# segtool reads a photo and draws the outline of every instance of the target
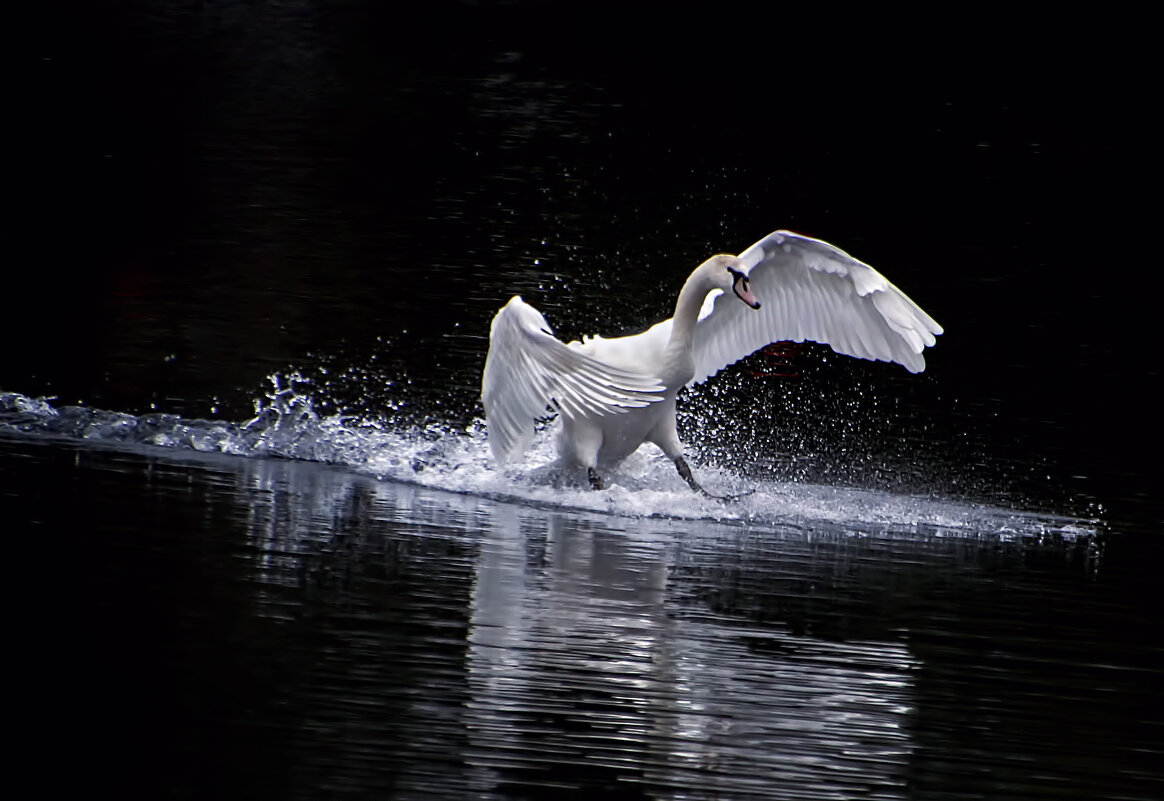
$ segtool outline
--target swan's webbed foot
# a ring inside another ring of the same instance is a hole
[[[587,474],[590,486],[592,490],[604,490],[604,483],[602,478],[594,467],[587,468]]]
[[[742,495],[735,495],[721,496],[713,494],[704,489],[694,477],[690,467],[683,456],[678,456],[674,461],[680,476],[686,481],[693,490],[709,498],[725,502],[734,502],[744,495],[750,494],[750,492]]]

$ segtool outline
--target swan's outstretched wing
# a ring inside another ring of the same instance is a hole
[[[693,385],[772,342],[809,340],[830,345],[836,352],[866,359],[896,362],[915,373],[924,370],[923,348],[933,345],[942,328],[925,312],[873,268],[824,242],[785,231],[776,231],[739,254],[747,266],[751,290],[763,307],[755,311],[728,294],[716,298],[714,307],[697,325],[694,348],[695,370]]]
[[[623,412],[662,400],[664,387],[656,378],[631,372],[608,365],[567,346],[554,337],[544,317],[516,295],[496,315],[491,325],[490,346],[483,375],[482,392],[491,449],[498,462],[503,463],[521,454],[533,437],[535,421],[546,415],[546,407],[552,402],[566,417],[584,417]]]

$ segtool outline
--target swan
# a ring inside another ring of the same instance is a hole
[[[768,235],[736,256],[718,253],[693,270],[679,293],[673,316],[638,334],[614,338],[595,336],[565,344],[555,337],[543,315],[516,295],[496,314],[490,327],[490,342],[482,379],[482,398],[491,453],[499,466],[518,458],[531,441],[537,419],[547,416],[547,407],[560,412],[559,455],[585,469],[592,489],[605,488],[600,470],[616,465],[648,441],[660,447],[692,490],[709,495],[692,474],[677,433],[676,398],[681,388],[703,382],[727,366],[776,341],[814,341],[830,345],[835,352],[860,358],[898,363],[914,374],[925,369],[923,348],[934,345],[943,328],[875,269],[824,241],[781,230]]]

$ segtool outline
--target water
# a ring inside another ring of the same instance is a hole
[[[1157,359],[1147,351],[1147,297],[1119,280],[1132,218],[1119,176],[1138,174],[1135,131],[1113,124],[1133,87],[1090,69],[1059,84],[1014,70],[926,91],[858,69],[843,84],[812,83],[788,38],[776,63],[745,47],[724,61],[678,58],[675,39],[622,30],[599,59],[586,44],[549,37],[533,5],[425,5],[406,37],[389,5],[294,2],[249,10],[222,2],[89,9],[46,39],[34,78],[54,104],[33,193],[35,248],[6,277],[0,307],[9,340],[0,357],[0,524],[11,548],[13,613],[29,636],[11,655],[21,677],[17,724],[32,759],[50,742],[69,764],[47,780],[145,797],[1158,798],[1164,795],[1159,582],[1161,506],[1151,441]],[[666,460],[644,448],[594,492],[554,463],[551,429],[540,433],[525,461],[504,472],[493,469],[477,396],[490,316],[515,292],[540,308],[562,337],[632,332],[667,316],[684,276],[709,253],[742,248],[779,226],[826,238],[880,268],[946,328],[923,374],[840,357],[817,345],[781,346],[748,360],[682,400],[680,426],[699,479],[714,492],[753,492],[728,505],[690,494]]]
[[[602,792],[637,797],[957,797],[1100,796],[1118,785],[1122,797],[1150,798],[1160,789],[1159,648],[1153,611],[1139,605],[1152,573],[1088,527],[997,510],[905,499],[832,491],[848,522],[810,518],[824,488],[785,487],[791,522],[621,514],[380,479],[343,466],[116,443],[0,436],[0,466],[7,514],[33,543],[50,543],[65,571],[71,632],[58,649],[86,653],[84,676],[52,692],[79,716],[86,768],[143,794],[388,794],[394,797],[521,797]]]
[[[740,476],[709,466],[702,472],[719,491],[741,497],[728,503],[688,491],[662,453],[638,452],[609,474],[607,492],[590,491],[581,472],[558,463],[553,425],[539,433],[522,463],[502,471],[495,468],[489,451],[485,421],[478,419],[464,431],[437,425],[392,428],[383,421],[357,421],[339,414],[320,418],[310,396],[298,395],[293,382],[273,375],[271,392],[256,404],[257,416],[241,423],[189,419],[167,414],[132,415],[78,407],[54,408],[49,402],[16,394],[0,394],[0,432],[150,453],[156,448],[203,454],[230,454],[242,458],[273,457],[341,465],[354,472],[377,478],[527,505],[601,512],[633,518],[664,517],[733,521],[753,527],[808,522],[884,528],[901,527],[940,534],[989,531],[997,536],[1095,536],[1097,521],[922,496]]]

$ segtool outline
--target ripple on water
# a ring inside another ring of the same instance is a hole
[[[792,523],[633,515],[492,499],[485,494],[379,479],[346,465],[201,453],[187,449],[10,434],[0,440],[0,476],[66,559],[75,554],[84,597],[96,599],[102,648],[92,648],[91,677],[102,690],[86,702],[91,711],[149,723],[133,754],[172,767],[164,788],[214,788],[211,777],[230,774],[284,796],[359,789],[393,797],[530,797],[597,794],[657,797],[888,798],[960,794],[976,797],[1100,795],[1115,786],[1128,798],[1157,798],[1161,738],[1151,716],[1160,651],[1151,638],[1126,635],[1129,626],[1148,633],[1150,616],[1130,601],[1128,577],[1094,554],[1093,538],[927,525],[799,519]],[[123,759],[93,740],[104,765]],[[649,466],[637,479],[658,496]],[[470,454],[481,443],[459,436]]]

